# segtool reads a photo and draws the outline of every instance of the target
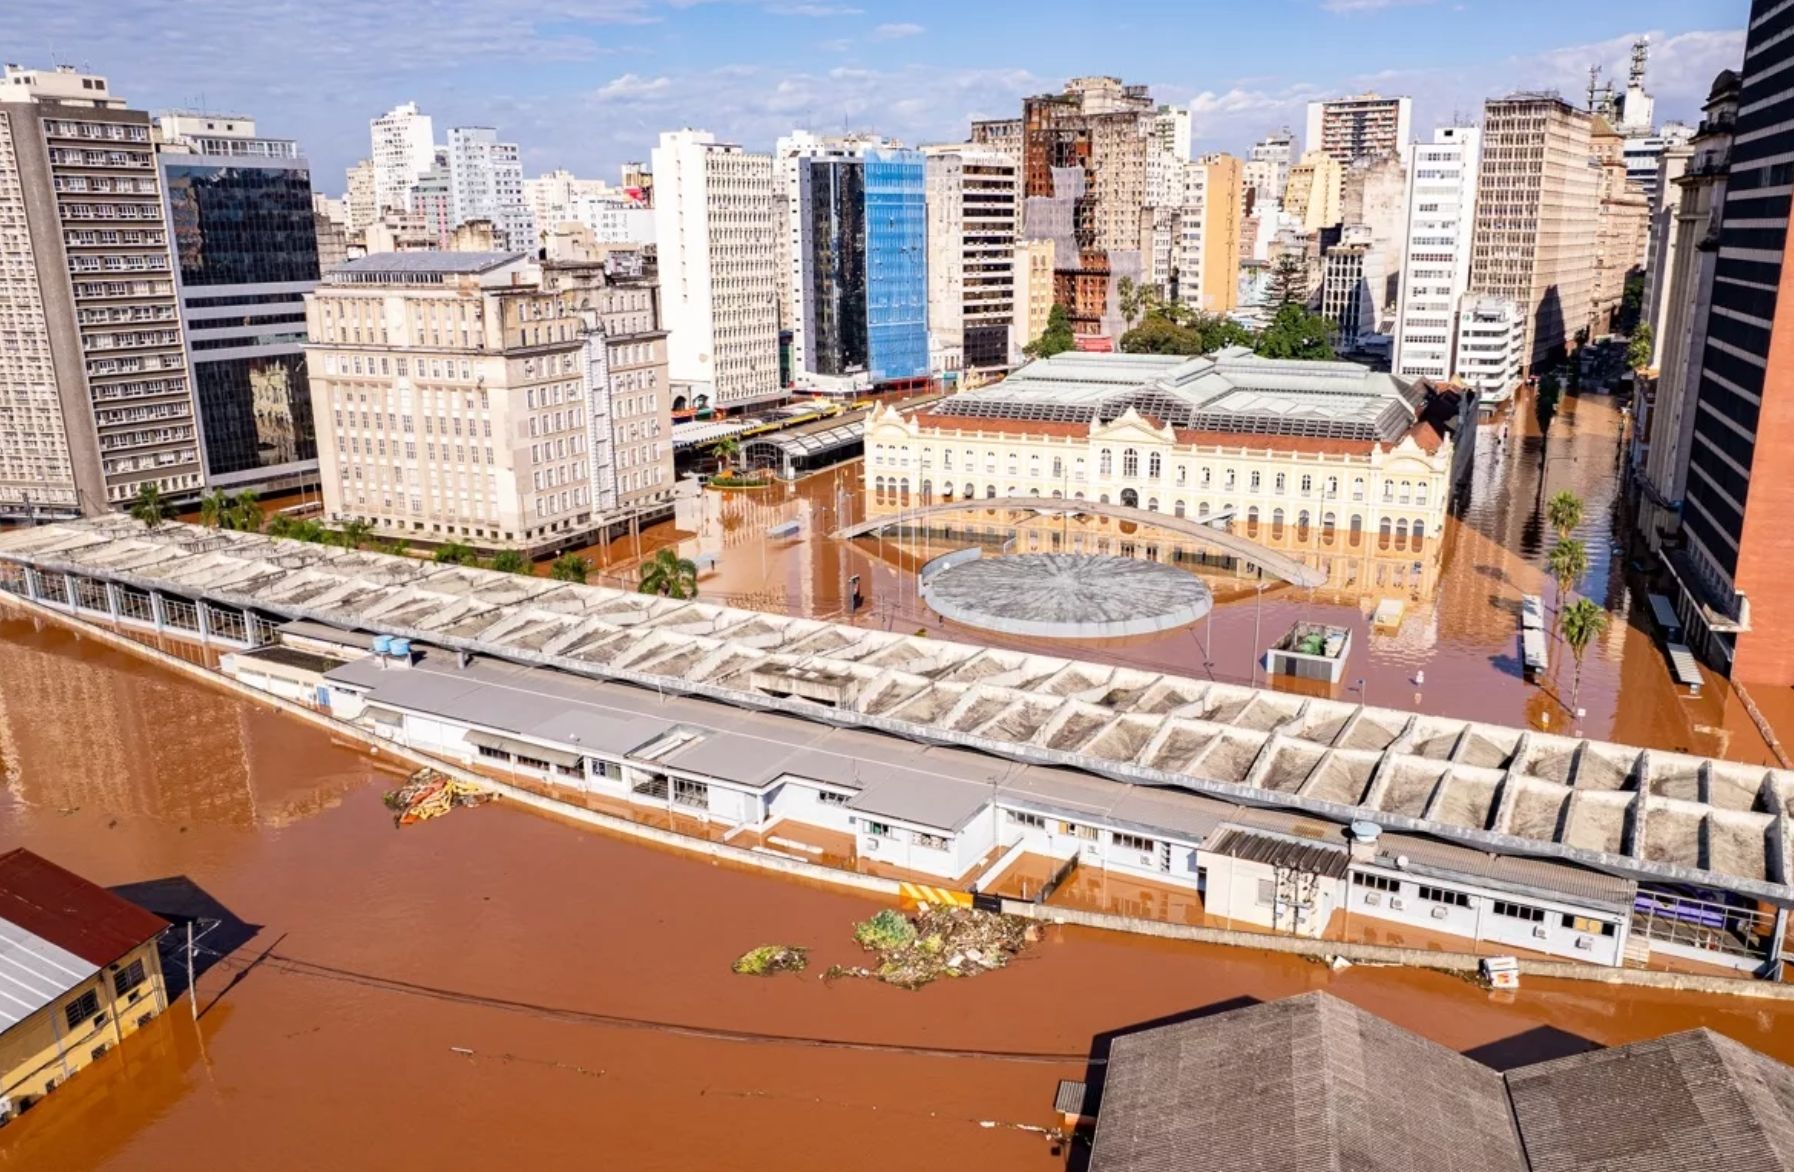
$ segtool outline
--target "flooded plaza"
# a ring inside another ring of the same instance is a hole
[[[202,901],[232,927],[202,940],[195,1021],[184,994],[157,1022],[0,1132],[0,1168],[554,1167],[577,1163],[653,1168],[911,1168],[943,1160],[997,1169],[1062,1168],[1067,1153],[1048,1135],[1057,1080],[1082,1078],[1106,1035],[1189,1010],[1324,989],[1497,1068],[1705,1025],[1784,1060],[1794,1060],[1794,1003],[1531,979],[1518,992],[1489,992],[1442,972],[1360,966],[1337,972],[1301,957],[1048,926],[1040,943],[1002,973],[910,991],[813,975],[861,959],[849,932],[879,901],[614,838],[497,803],[399,832],[379,797],[410,770],[297,721],[49,625],[0,612],[0,851],[19,846],[150,902],[170,892]],[[1565,486],[1585,496],[1592,568],[1583,590],[1631,619],[1590,652],[1581,690],[1585,734],[1760,762],[1770,752],[1730,689],[1712,679],[1699,700],[1677,696],[1624,578],[1613,462],[1621,418],[1608,399],[1570,400],[1546,451],[1516,418],[1485,428],[1465,515],[1419,549],[1352,535],[1259,534],[1257,539],[1327,570],[1328,584],[1312,591],[1240,577],[1220,562],[1178,561],[1172,537],[1053,517],[955,519],[958,529],[842,543],[826,534],[865,513],[852,465],[789,487],[699,497],[699,513],[588,554],[612,583],[631,580],[637,560],[668,544],[707,561],[700,589],[717,601],[1241,682],[1253,679],[1253,648],[1299,620],[1349,627],[1354,651],[1338,695],[1441,714],[1563,730],[1568,671],[1542,689],[1523,683],[1515,657],[1518,596],[1555,590],[1538,567],[1548,540],[1539,500]],[[1177,632],[1100,642],[1013,640],[943,623],[915,596],[919,564],[964,543],[1048,550],[1057,547],[1145,556],[1198,569],[1216,596],[1213,616]],[[1087,872],[1069,895],[1120,912],[1197,923],[1198,897]],[[729,964],[747,949],[776,942],[812,949],[807,975],[735,977]],[[1400,623],[1375,623],[1380,603],[1400,600]],[[864,603],[849,615],[854,577]],[[796,537],[767,533],[796,520]]]

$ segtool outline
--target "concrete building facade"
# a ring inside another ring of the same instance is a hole
[[[1600,175],[1592,165],[1591,116],[1552,94],[1520,94],[1486,103],[1473,244],[1471,290],[1516,302],[1527,316],[1526,349],[1528,370],[1562,355],[1578,330],[1590,326],[1600,214]]]
[[[1448,127],[1436,129],[1431,142],[1414,144],[1409,177],[1392,369],[1400,377],[1445,380],[1456,376],[1455,350],[1458,308],[1469,287],[1475,208],[1481,148],[1481,131],[1473,127]]]
[[[1306,153],[1324,152],[1342,165],[1375,155],[1396,155],[1406,161],[1411,140],[1412,101],[1407,97],[1384,98],[1374,93],[1310,102],[1307,108],[1307,131],[1303,146]]]
[[[175,287],[169,231],[153,149],[151,119],[111,92],[105,78],[63,67],[43,72],[9,65],[0,77],[0,385],[0,516],[69,516],[125,506],[147,484],[170,496],[196,493],[203,482],[198,426]]]
[[[1282,201],[1288,180],[1289,170],[1298,157],[1293,134],[1286,128],[1271,133],[1250,148],[1244,171],[1244,183],[1254,191],[1255,201]]]
[[[1017,314],[1016,246],[1020,213],[1020,169],[1010,156],[995,150],[967,145],[923,148],[926,169],[928,317],[932,351],[960,355],[956,369],[979,371],[1007,369],[1012,361],[1011,330]]]
[[[1209,313],[1227,313],[1238,306],[1238,270],[1241,247],[1243,188],[1242,163],[1238,158],[1223,154],[1210,154],[1179,166],[1167,187],[1165,205],[1153,209],[1145,280],[1167,301]]]
[[[1487,295],[1467,294],[1460,299],[1455,319],[1454,379],[1477,392],[1480,403],[1491,409],[1512,398],[1522,375],[1525,357],[1525,315],[1516,303]]]
[[[359,236],[377,216],[379,211],[375,189],[375,173],[372,160],[362,159],[347,169],[344,203],[346,208],[345,229],[352,236]]]
[[[449,130],[447,150],[450,185],[450,212],[454,227],[477,219],[492,222],[499,248],[535,255],[539,243],[533,214],[525,198],[519,146],[498,141],[496,129],[486,127],[459,127]]]
[[[409,209],[409,189],[436,161],[432,118],[418,110],[415,102],[407,102],[370,121],[373,215],[384,211]]]
[[[1301,226],[1301,231],[1315,233],[1341,224],[1344,175],[1343,167],[1338,160],[1325,152],[1311,151],[1302,156],[1301,161],[1291,166],[1285,191],[1284,208]]]
[[[1012,329],[1013,361],[1020,361],[1022,348],[1036,342],[1048,327],[1055,291],[1055,242],[1050,239],[1017,242],[1014,255],[1015,293],[1015,312]]]
[[[1591,146],[1599,177],[1599,204],[1594,278],[1589,318],[1593,334],[1605,334],[1614,328],[1629,275],[1642,271],[1648,253],[1651,206],[1644,189],[1630,179],[1625,152],[1625,137],[1599,117],[1591,127]]]
[[[719,142],[706,130],[664,132],[653,154],[655,228],[661,281],[663,322],[668,331],[668,374],[673,384],[674,410],[731,410],[784,397],[780,384],[777,299],[777,222],[771,157]]]

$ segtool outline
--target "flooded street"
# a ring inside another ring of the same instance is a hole
[[[732,976],[728,963],[748,947],[773,942],[812,946],[812,973],[856,959],[849,925],[879,907],[870,900],[663,852],[495,805],[398,832],[379,800],[395,771],[321,732],[50,627],[7,617],[0,627],[0,850],[23,845],[108,886],[185,880],[246,924],[245,940],[199,979],[197,1027],[185,1002],[0,1134],[0,1169],[555,1167],[909,1169],[945,1161],[991,1169],[1060,1168],[1048,1139],[1010,1125],[1049,1126],[1055,1081],[1080,1076],[1097,1036],[1201,1006],[1325,988],[1448,1045],[1502,1064],[1706,1024],[1785,1060],[1794,1058],[1794,1005],[1533,981],[1517,994],[1491,994],[1440,973],[1357,968],[1339,974],[1295,958],[1055,928],[1030,956],[1004,972],[907,993],[874,983]]]

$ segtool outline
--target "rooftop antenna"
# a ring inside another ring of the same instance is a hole
[[[1631,52],[1631,62],[1629,78],[1630,88],[1643,90],[1645,71],[1649,48],[1648,34],[1639,37],[1633,44]]]
[[[1587,98],[1587,108],[1591,111],[1595,110],[1600,75],[1603,68],[1598,64],[1589,66],[1588,73]]]

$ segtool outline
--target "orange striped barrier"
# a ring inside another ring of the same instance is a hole
[[[899,885],[900,899],[904,906],[913,908],[917,904],[926,903],[932,906],[952,906],[971,907],[973,903],[972,893],[954,891],[949,889],[902,881]]]

